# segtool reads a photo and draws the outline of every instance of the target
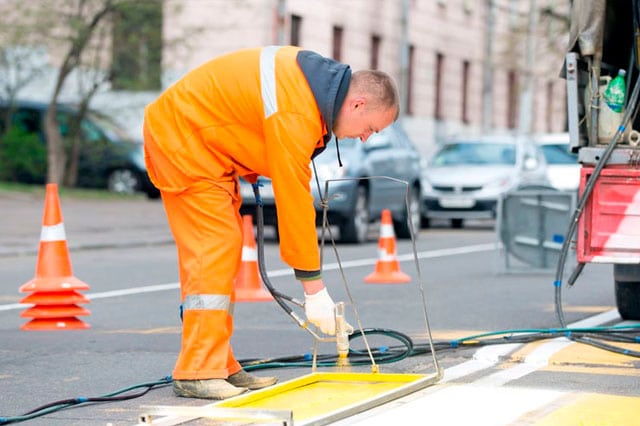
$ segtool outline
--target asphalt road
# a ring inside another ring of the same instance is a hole
[[[354,301],[359,321],[350,314],[351,323],[368,328],[383,328],[407,333],[419,347],[429,343],[422,307],[426,307],[433,340],[437,345],[436,360],[445,374],[438,384],[361,414],[346,417],[335,424],[424,424],[423,419],[431,419],[433,424],[563,424],[639,424],[631,408],[640,405],[640,364],[638,359],[563,339],[534,339],[530,343],[514,344],[505,337],[504,330],[547,330],[559,326],[555,313],[552,272],[524,271],[508,273],[492,226],[480,224],[459,231],[440,227],[422,231],[417,244],[418,268],[414,262],[412,247],[407,241],[398,241],[398,256],[402,270],[413,278],[411,284],[375,285],[363,283],[363,277],[371,272],[378,258],[375,229],[370,244],[337,246],[337,253],[325,246],[325,276],[335,300]],[[155,382],[170,375],[179,345],[180,325],[177,310],[178,291],[175,252],[160,203],[142,199],[100,200],[60,198],[74,275],[89,284],[87,308],[91,315],[80,317],[90,327],[86,330],[26,331],[19,328],[28,321],[19,315],[26,309],[17,288],[33,277],[37,259],[43,202],[40,196],[0,192],[0,339],[7,344],[0,345],[0,417],[11,417],[66,398],[102,396],[140,384]],[[237,303],[233,343],[236,356],[243,361],[290,356],[301,357],[313,353],[313,340],[271,302]],[[125,401],[83,404],[28,421],[31,425],[136,425],[146,406],[203,406],[203,401],[176,398],[169,387],[161,386],[142,396]],[[563,293],[563,310],[568,324],[607,325],[621,322],[615,313],[610,265],[588,266],[574,287]],[[300,297],[299,286],[279,259],[276,242],[267,239],[265,251],[270,280],[283,292]],[[435,375],[438,366],[428,352],[380,366],[381,372]],[[275,374],[284,382],[310,373],[310,366],[268,369],[255,374]],[[457,339],[482,333],[495,334],[455,349],[450,346]],[[334,343],[320,343],[319,354],[335,354]],[[396,345],[396,341],[371,339],[372,346]],[[353,367],[354,371],[369,371],[370,366]],[[190,424],[214,424],[203,420]]]

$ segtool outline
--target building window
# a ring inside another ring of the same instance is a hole
[[[332,39],[333,41],[333,58],[337,61],[341,61],[342,53],[343,32],[343,28],[339,26],[334,26],[333,29]]]
[[[300,46],[301,42],[301,35],[302,17],[297,15],[291,15],[291,27],[290,40],[290,44],[294,46]]]
[[[441,52],[436,54],[435,75],[435,108],[434,115],[436,120],[443,120],[442,93],[443,88],[442,86],[443,78],[444,56]]]
[[[462,101],[461,105],[462,113],[462,122],[466,124],[470,123],[469,112],[469,107],[468,103],[469,93],[470,69],[471,68],[469,60],[463,61],[462,79],[461,83],[462,93]]]
[[[162,58],[162,52],[163,2],[156,0],[143,2],[135,1],[127,1],[118,4],[113,15],[113,33],[111,82],[114,90],[157,90],[161,88]]]
[[[518,96],[517,77],[516,72],[512,70],[508,72],[508,76],[507,81],[508,81],[507,94],[507,127],[512,129],[516,128],[517,124],[518,104]]]
[[[379,66],[379,55],[381,43],[381,37],[378,35],[372,35],[371,38],[370,66],[370,69],[377,70]]]

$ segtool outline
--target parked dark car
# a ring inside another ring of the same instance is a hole
[[[317,226],[322,224],[323,211],[320,203],[321,195],[328,200],[327,216],[330,225],[338,226],[340,242],[361,243],[367,241],[369,224],[379,220],[383,209],[389,209],[392,214],[395,232],[398,238],[411,238],[411,231],[408,218],[417,237],[420,224],[420,198],[421,156],[402,128],[397,122],[373,135],[363,144],[359,139],[341,139],[338,144],[340,157],[343,167],[339,167],[335,139],[315,160],[315,172],[312,166],[311,188],[314,196],[317,215]],[[260,178],[260,189],[266,225],[277,226],[276,207],[270,180],[265,178]],[[251,185],[242,180],[241,187],[243,202],[241,209],[242,214],[255,214],[255,199]],[[328,197],[324,194],[326,181],[330,181]],[[406,208],[407,192],[409,199],[409,209]],[[320,184],[316,183],[316,173]]]
[[[80,135],[81,141],[77,182],[76,186],[88,188],[105,188],[112,192],[125,193],[143,192],[150,198],[155,199],[161,195],[150,181],[145,167],[142,142],[133,139],[110,118],[95,111],[89,111],[80,123]],[[26,183],[43,184],[46,180],[46,141],[44,127],[44,120],[48,104],[42,102],[26,101],[16,101],[10,106],[5,103],[0,103],[0,161],[4,162],[6,176],[1,176],[2,179]],[[57,109],[60,132],[67,147],[70,145],[69,129],[73,119],[79,113],[73,105],[59,104]]]

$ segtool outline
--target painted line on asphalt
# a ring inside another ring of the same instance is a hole
[[[90,300],[139,294],[177,289],[179,288],[179,282],[154,285],[133,287],[126,289],[116,290],[86,294],[86,297]],[[434,250],[419,252],[415,255],[420,259],[434,258],[467,254],[479,252],[495,250],[500,247],[500,243],[489,243],[452,248]],[[364,259],[331,263],[323,266],[323,270],[331,270],[351,268],[370,265],[374,265],[378,259],[374,258],[368,258]],[[292,268],[284,268],[282,269],[268,271],[269,278],[276,277],[293,275]],[[0,305],[0,311],[5,311],[19,309],[24,309],[28,304],[13,303],[15,304]],[[398,261],[407,261],[415,259],[413,254],[397,256]]]
[[[516,350],[526,344],[507,344],[483,347],[475,352],[473,359],[452,367],[445,369],[443,380],[436,384],[437,388],[432,387],[357,415],[335,425],[354,425],[379,426],[406,422],[426,416],[430,424],[467,424],[492,426],[511,425],[525,414],[547,406],[569,392],[550,389],[530,389],[510,387],[505,385],[534,371],[544,368],[548,363],[551,356],[566,346],[575,343],[561,337],[543,344],[526,357],[523,363],[464,384],[452,383],[442,386],[447,382],[494,367]],[[567,328],[582,328],[599,326],[620,319],[617,310],[612,310],[570,324]]]
[[[497,386],[503,385],[548,365],[550,357],[573,342],[563,337],[559,337],[541,345],[524,359],[522,363],[510,368],[498,372],[474,382],[474,384]],[[475,352],[473,359],[446,370],[444,375],[443,382],[450,381],[477,372],[495,365],[515,350],[525,344],[507,344],[494,347],[484,347]],[[599,326],[619,319],[618,310],[614,309],[573,323],[566,328],[585,328]]]

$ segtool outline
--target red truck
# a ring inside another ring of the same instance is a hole
[[[582,170],[579,197],[573,222],[577,252],[578,272],[586,263],[603,263],[612,264],[617,307],[622,319],[640,320],[640,124],[638,95],[640,91],[639,77],[640,71],[640,0],[585,0],[573,2],[570,18],[570,39],[564,69],[567,86],[567,120],[572,150],[577,153]],[[616,112],[606,95],[608,85],[622,69],[626,87],[623,110]]]

